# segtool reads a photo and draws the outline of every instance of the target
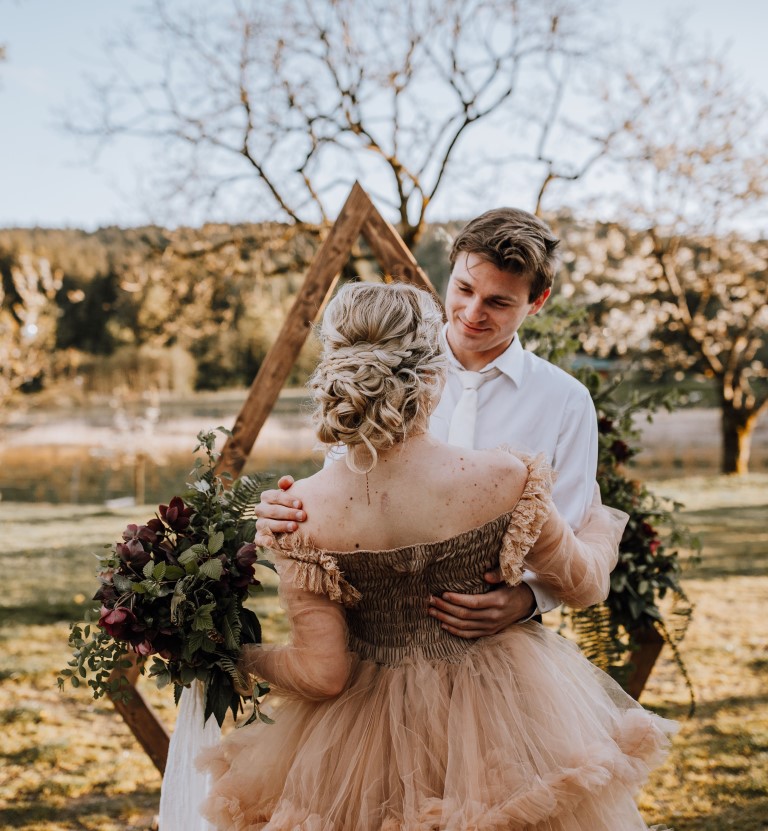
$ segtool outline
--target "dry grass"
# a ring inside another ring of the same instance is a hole
[[[5,578],[0,608],[0,828],[45,831],[148,829],[159,800],[160,776],[107,703],[90,701],[87,691],[57,692],[54,673],[67,662],[67,620],[77,618],[86,601],[82,594],[90,591],[94,549],[112,539],[125,521],[144,518],[146,512],[136,508],[113,511],[84,506],[46,506],[0,503],[0,521],[3,529],[0,567]],[[686,721],[687,695],[681,678],[664,652],[652,675],[642,702],[663,714],[684,720],[668,762],[655,774],[639,800],[648,822],[665,822],[679,831],[757,831],[768,827],[768,623],[762,614],[768,602],[768,476],[756,476],[743,481],[718,478],[674,481],[673,496],[689,504],[688,520],[706,544],[702,562],[685,583],[697,609],[683,652],[697,690],[697,715]],[[283,625],[272,593],[266,593],[258,604],[272,638],[282,637]],[[145,686],[150,699],[170,726],[175,712],[168,695]]]

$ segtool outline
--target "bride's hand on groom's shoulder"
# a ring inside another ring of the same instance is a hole
[[[255,507],[255,512],[258,518],[256,525],[257,534],[254,539],[255,544],[264,547],[274,547],[274,534],[281,533],[289,533],[298,529],[298,523],[306,521],[306,514],[301,501],[290,494],[290,489],[295,482],[292,476],[284,476],[277,482],[279,488],[265,491],[261,495],[260,503]]]

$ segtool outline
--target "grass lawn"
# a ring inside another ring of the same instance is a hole
[[[0,614],[0,829],[47,831],[148,829],[159,804],[160,776],[107,702],[90,700],[87,690],[57,691],[54,674],[67,662],[67,621],[78,618],[95,586],[93,552],[116,537],[126,522],[146,519],[152,512],[140,509],[107,510],[96,506],[54,506],[0,503],[0,567],[4,578]],[[685,685],[665,652],[657,664],[642,699],[646,706],[683,722],[667,764],[656,772],[639,800],[648,823],[666,823],[678,831],[757,831],[768,828],[768,618],[762,615],[768,603],[768,475],[737,480],[721,478],[677,480],[654,487],[687,504],[686,519],[704,543],[702,563],[689,573],[685,586],[697,608],[682,650],[697,692],[697,712],[686,720],[688,701]],[[270,640],[282,638],[286,631],[276,604],[273,582],[255,602]],[[142,686],[170,727],[175,715],[170,693]]]

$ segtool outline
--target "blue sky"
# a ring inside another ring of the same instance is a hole
[[[49,227],[71,226],[91,229],[108,224],[135,225],[152,218],[135,197],[150,150],[145,145],[122,143],[94,160],[91,146],[73,138],[57,126],[57,112],[86,92],[84,73],[99,62],[104,40],[132,18],[137,2],[118,3],[107,0],[0,0],[0,44],[6,44],[8,61],[0,66],[0,227],[39,225]],[[765,35],[768,30],[768,0],[695,0],[613,0],[614,13],[627,31],[652,31],[662,24],[670,11],[684,15],[693,34],[717,47],[730,46],[729,63],[759,90],[768,96],[768,51],[765,47]]]

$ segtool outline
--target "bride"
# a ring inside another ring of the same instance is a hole
[[[299,531],[276,540],[280,592],[293,632],[286,646],[245,646],[239,664],[245,674],[268,681],[275,692],[274,725],[255,723],[236,730],[197,760],[213,781],[201,812],[216,828],[237,831],[467,831],[471,829],[536,829],[542,831],[629,831],[646,828],[633,797],[666,746],[674,725],[644,710],[566,640],[534,622],[515,625],[496,636],[474,641],[452,636],[429,613],[429,597],[447,592],[478,593],[488,589],[482,574],[499,565],[505,582],[514,586],[529,567],[569,605],[588,606],[606,597],[626,516],[594,502],[577,538],[551,505],[551,473],[543,460],[520,457],[506,450],[473,451],[442,444],[427,433],[428,416],[441,391],[445,368],[440,339],[442,313],[430,294],[406,285],[356,284],[342,288],[326,310],[322,327],[324,355],[311,381],[318,437],[328,445],[344,445],[345,455],[292,488],[310,516]]]

